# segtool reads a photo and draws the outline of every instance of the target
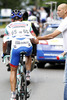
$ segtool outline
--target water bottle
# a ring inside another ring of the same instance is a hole
[[[65,59],[65,56],[64,56],[60,54],[61,55],[59,55],[56,57],[58,61],[59,60]]]

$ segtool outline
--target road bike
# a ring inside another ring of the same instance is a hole
[[[17,74],[16,78],[17,78],[16,91],[16,100],[28,100],[26,99],[30,97],[30,95],[28,91],[27,83],[26,78],[26,70],[25,61],[23,60],[25,56],[26,52],[21,52],[20,55],[20,62],[17,70]],[[3,60],[4,58],[4,64],[6,60],[5,59],[5,58],[9,58],[10,56],[11,55],[8,55],[4,56]]]

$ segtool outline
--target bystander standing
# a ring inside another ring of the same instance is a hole
[[[64,46],[63,44],[64,48],[64,52],[65,52],[67,52],[67,4],[63,3],[59,5],[57,9],[57,13],[60,18],[64,18],[63,19],[61,23],[57,29],[52,33],[48,35],[42,36],[41,38],[41,36],[37,38],[40,40],[44,40],[51,39],[62,33],[63,39]],[[65,70],[64,77],[65,75],[64,80],[64,100],[67,100],[67,53],[66,53],[66,57],[65,66]]]

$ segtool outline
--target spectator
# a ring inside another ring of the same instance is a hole
[[[40,9],[40,22],[42,23],[46,22],[47,16],[48,15],[46,11],[42,6]]]
[[[48,35],[46,35],[42,37],[41,36],[37,38],[40,40],[44,40],[51,39],[62,33],[64,45],[63,44],[64,48],[64,52],[66,52],[66,56],[65,67],[65,74],[64,72],[65,77],[64,84],[65,82],[64,91],[64,100],[67,100],[67,4],[63,3],[64,4],[60,4],[57,9],[57,13],[59,17],[63,18],[62,22],[61,23],[57,29],[52,33]]]

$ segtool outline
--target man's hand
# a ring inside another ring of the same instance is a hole
[[[66,52],[64,52],[60,55],[63,55],[63,58],[65,56]]]

